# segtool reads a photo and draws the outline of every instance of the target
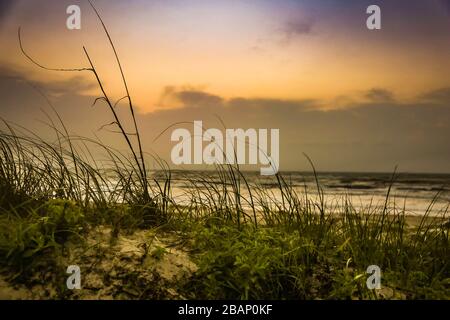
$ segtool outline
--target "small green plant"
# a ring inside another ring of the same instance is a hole
[[[167,249],[161,246],[156,246],[154,250],[152,251],[151,256],[152,257],[157,260],[162,260],[164,256],[167,252]]]
[[[4,263],[16,268],[17,275],[20,275],[26,268],[31,266],[41,258],[48,257],[55,254],[66,242],[72,236],[80,238],[80,235],[83,231],[85,224],[84,216],[80,207],[70,201],[64,200],[50,200],[37,208],[27,208],[27,214],[19,214],[13,210],[4,213],[0,215],[0,255]]]

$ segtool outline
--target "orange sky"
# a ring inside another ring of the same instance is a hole
[[[408,100],[421,93],[449,85],[450,55],[449,18],[438,2],[429,1],[428,12],[416,23],[412,23],[417,12],[407,13],[400,5],[386,9],[382,31],[370,31],[365,28],[365,6],[353,4],[343,11],[332,1],[323,1],[321,5],[314,5],[314,1],[304,1],[297,4],[291,1],[282,1],[276,6],[273,1],[135,1],[126,6],[120,1],[96,1],[116,44],[136,103],[142,112],[177,106],[177,102],[163,97],[165,87],[187,88],[205,91],[228,98],[317,99],[323,108],[338,108],[343,97],[363,100],[363,93],[371,88],[385,88],[395,92],[397,99]],[[30,64],[18,51],[17,26],[22,26],[25,47],[34,58],[51,67],[78,67],[87,65],[81,47],[86,45],[108,90],[117,98],[124,95],[114,58],[99,24],[86,2],[78,1],[82,9],[82,29],[69,31],[65,26],[65,7],[74,1],[41,1],[37,6],[35,1],[19,0],[2,24],[0,36],[3,52],[0,63],[24,70],[30,78],[46,81],[59,80],[73,75],[42,71]],[[295,26],[307,26],[304,30]]]

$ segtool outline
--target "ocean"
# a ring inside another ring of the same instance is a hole
[[[405,211],[406,215],[423,215],[428,209],[431,216],[438,216],[445,213],[450,204],[450,174],[435,174],[397,173],[395,178],[392,182],[392,173],[321,172],[317,176],[324,195],[325,201],[331,207],[335,208],[346,200],[350,200],[354,208],[362,208],[384,206],[390,185],[389,205]],[[186,181],[201,181],[205,176],[210,182],[220,184],[221,179],[218,172],[212,171],[172,171],[171,183],[173,196],[180,203],[187,201],[192,197],[192,184]],[[318,200],[318,192],[314,174],[310,172],[281,172],[284,179],[296,192],[300,197],[308,194],[309,199]],[[258,185],[274,198],[279,201],[281,197],[276,176],[261,176],[258,171],[254,172],[243,172],[245,178],[250,185]],[[240,191],[242,199],[248,198],[249,194],[243,182]],[[164,181],[163,172],[154,172],[154,177],[159,181]],[[206,184],[196,183],[197,188],[207,188]],[[434,205],[430,206],[435,198]]]

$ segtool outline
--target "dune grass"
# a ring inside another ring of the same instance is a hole
[[[450,279],[448,226],[443,219],[428,218],[433,203],[417,225],[408,225],[405,211],[391,204],[388,191],[384,206],[355,209],[347,199],[340,207],[326,203],[320,183],[317,176],[318,199],[313,201],[306,192],[300,194],[279,174],[277,178],[281,199],[275,197],[263,186],[247,181],[244,173],[234,166],[217,166],[219,181],[206,174],[191,175],[184,180],[190,201],[180,203],[172,194],[171,171],[160,161],[162,168],[156,173],[148,174],[155,179],[147,182],[151,202],[141,188],[139,173],[126,156],[95,141],[68,136],[55,127],[56,142],[51,144],[23,129],[14,127],[5,122],[5,130],[0,132],[0,253],[2,271],[12,279],[24,283],[37,270],[63,271],[57,262],[69,244],[83,247],[89,230],[98,226],[108,226],[111,230],[111,241],[137,230],[159,227],[163,232],[176,231],[179,239],[199,269],[190,277],[179,282],[178,289],[184,297],[196,299],[328,299],[429,298],[448,299]],[[382,290],[368,290],[365,284],[367,277],[366,270],[369,265],[378,265],[382,271]],[[99,163],[87,152],[91,147],[101,148],[110,158]],[[242,195],[245,188],[247,196]]]

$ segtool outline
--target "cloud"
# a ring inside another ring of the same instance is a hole
[[[172,108],[176,106],[183,107],[216,106],[216,107],[221,106],[224,100],[222,97],[209,93],[197,88],[191,87],[186,87],[166,86],[163,90],[158,103],[160,106]]]
[[[260,109],[271,110],[269,109],[276,108],[277,110],[284,109],[292,109],[299,108],[307,110],[308,109],[312,109],[317,106],[319,102],[313,99],[295,100],[272,99],[262,98],[247,98],[237,97],[229,99],[200,90],[196,89],[179,89],[173,86],[168,86],[163,91],[162,95],[164,100],[173,101],[174,99],[182,103],[182,107],[187,108],[209,107],[218,108],[235,108],[240,109],[244,108],[249,110]]]
[[[450,105],[450,87],[446,87],[431,91],[421,96],[422,100],[429,101],[438,103],[442,103]]]
[[[374,102],[391,102],[395,100],[394,95],[392,92],[386,89],[380,88],[371,88],[365,95],[366,98]]]
[[[184,91],[175,92],[174,94],[179,101],[181,101],[184,106],[220,106],[224,99],[216,95],[210,94],[202,91],[188,90],[182,90]]]
[[[17,0],[1,0],[0,3],[0,24],[2,23],[4,19],[5,19],[12,8],[14,4],[14,2],[17,2]]]
[[[58,81],[44,82],[27,79],[26,74],[19,71],[0,67],[0,118],[20,125],[51,141],[55,138],[53,130],[43,123],[49,121],[44,112],[53,116],[53,120],[57,120],[49,103],[51,104],[62,118],[70,132],[85,137],[96,138],[92,133],[105,138],[104,142],[121,148],[121,140],[117,139],[117,135],[103,135],[104,131],[97,131],[100,127],[115,120],[104,104],[99,103],[91,107],[96,97],[83,94],[79,91],[92,87],[91,83],[79,77]],[[120,116],[127,115],[127,108],[117,108],[116,111]],[[125,129],[129,130],[132,126],[131,121],[127,121]]]
[[[25,71],[17,70],[5,67],[0,66],[0,78],[4,81],[13,81],[27,84],[31,86],[39,87],[41,89],[49,95],[57,96],[64,95],[82,94],[97,87],[96,84],[91,80],[89,80],[81,75],[77,75],[67,79],[47,81],[43,81],[32,79],[25,75]]]
[[[64,95],[70,93],[78,93],[80,94],[87,91],[98,87],[94,82],[90,81],[85,78],[81,76],[75,76],[68,79],[48,82],[38,83],[41,85],[52,94],[57,95]]]
[[[315,107],[325,102],[313,100],[291,100],[255,98],[236,98],[228,99],[203,92],[182,92],[187,97],[183,108],[159,110],[142,116],[140,122],[144,124],[145,136],[155,136],[174,123],[186,123],[201,119],[207,128],[222,128],[222,122],[229,128],[273,128],[280,129],[281,170],[299,170],[308,169],[301,154],[305,152],[311,156],[320,170],[371,171],[391,171],[397,165],[404,171],[429,172],[450,172],[450,150],[447,137],[450,136],[450,123],[445,120],[450,118],[450,107],[436,101],[397,102],[393,98],[394,94],[388,90],[372,89],[367,93],[371,100],[348,99],[342,109],[334,110],[321,110]],[[160,156],[168,158],[170,154],[169,132],[166,136],[161,136],[153,147]],[[184,125],[189,129],[193,129],[188,125]]]
[[[312,32],[312,23],[308,21],[300,20],[302,21],[292,21],[287,23],[284,30],[287,36],[290,37],[298,35],[302,35],[309,34]]]
[[[450,15],[450,0],[441,0],[442,5],[446,8],[447,11]]]
[[[288,43],[301,36],[310,35],[313,33],[313,22],[308,19],[298,18],[300,19],[290,20],[285,23],[283,27],[280,28],[280,33],[282,34],[283,40],[281,41]]]

